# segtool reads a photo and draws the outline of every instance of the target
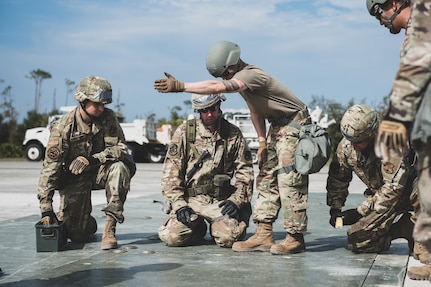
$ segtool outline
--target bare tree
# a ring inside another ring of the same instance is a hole
[[[76,84],[75,83],[75,82],[66,78],[65,80],[66,88],[66,97],[65,106],[69,105],[68,104],[68,99],[69,95],[73,90],[74,89],[70,87]]]
[[[0,103],[0,107],[3,111],[3,117],[15,122],[17,121],[18,113],[16,109],[13,105],[13,101],[11,91],[12,88],[9,84],[0,94],[2,98],[2,99]],[[4,82],[1,78],[0,80],[0,84]]]
[[[29,75],[26,75],[26,78],[33,79],[35,80],[35,85],[36,83],[35,90],[35,107],[34,109],[36,113],[38,112],[40,103],[41,95],[41,85],[43,80],[46,79],[52,78],[51,74],[48,72],[39,69],[31,71]]]

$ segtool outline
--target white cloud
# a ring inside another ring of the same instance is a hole
[[[398,64],[398,53],[403,35],[392,36],[367,13],[364,1],[319,0],[313,1],[207,0],[153,1],[46,1],[32,9],[26,10],[22,6],[14,19],[14,9],[17,4],[10,0],[7,5],[11,31],[6,31],[5,25],[0,25],[0,36],[4,34],[7,41],[0,43],[0,79],[6,80],[3,85],[12,85],[12,92],[16,97],[16,104],[22,108],[21,116],[25,116],[25,111],[33,108],[34,83],[24,77],[32,70],[39,68],[50,72],[54,77],[42,83],[45,110],[52,109],[54,88],[56,92],[57,105],[63,104],[65,95],[65,78],[79,82],[85,75],[96,74],[106,77],[114,87],[114,97],[120,92],[128,120],[155,112],[159,117],[168,116],[169,107],[182,104],[190,95],[185,94],[157,94],[153,88],[153,81],[163,76],[163,71],[169,71],[182,81],[194,81],[210,78],[204,66],[205,52],[214,41],[225,39],[237,42],[242,47],[242,56],[246,62],[260,66],[284,82],[307,103],[313,95],[322,95],[340,102],[346,102],[353,97],[359,100],[365,98],[374,99],[387,95]],[[224,105],[237,108],[246,106],[240,96],[232,95]]]

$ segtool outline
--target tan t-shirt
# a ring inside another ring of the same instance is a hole
[[[295,113],[306,108],[306,105],[297,97],[284,85],[276,79],[261,69],[255,66],[249,65],[242,70],[235,74],[234,78],[242,81],[248,88],[240,93],[248,104],[255,108],[256,112],[267,118],[290,117]]]

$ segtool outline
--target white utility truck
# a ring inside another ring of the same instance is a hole
[[[156,123],[141,119],[136,119],[130,123],[120,123],[124,133],[127,144],[133,155],[136,162],[144,162],[159,163],[163,162],[167,148],[165,144],[160,143],[157,139],[157,128]],[[49,137],[49,128],[52,122],[61,118],[63,115],[55,115],[49,117],[48,123],[46,127],[38,127],[30,129],[26,131],[23,143],[25,157],[31,161],[41,161],[44,157]],[[63,107],[59,109],[63,114],[71,110],[71,107]]]

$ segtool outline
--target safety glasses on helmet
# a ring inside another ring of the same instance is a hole
[[[374,7],[374,15],[376,18],[376,19],[380,21],[382,17],[387,20],[390,18],[385,14],[385,13],[383,9],[378,5],[376,4]]]

